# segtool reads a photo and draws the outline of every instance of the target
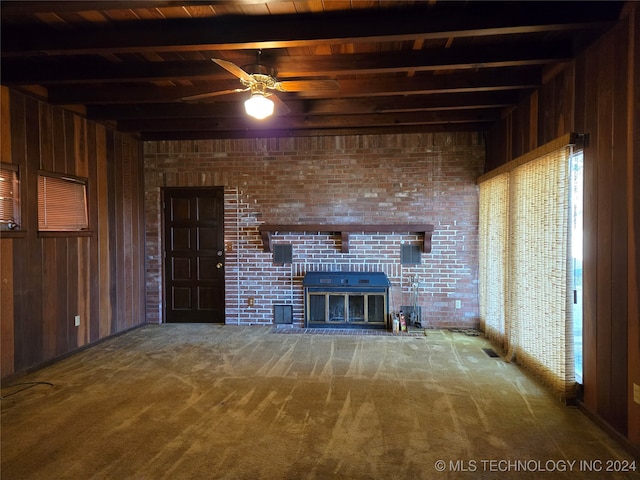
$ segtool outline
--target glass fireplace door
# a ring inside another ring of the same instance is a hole
[[[307,320],[308,324],[328,326],[366,325],[384,327],[386,323],[386,293],[368,293],[358,292],[354,293],[330,292],[309,292],[307,296]]]
[[[385,297],[384,295],[367,295],[367,319],[369,323],[385,323],[386,312]]]
[[[327,311],[326,294],[309,294],[308,297],[307,315],[307,319],[309,323],[325,323],[327,315]]]
[[[349,294],[348,297],[348,321],[351,323],[361,323],[366,321],[365,302],[365,295],[359,294]]]
[[[329,309],[328,322],[336,322],[343,323],[347,321],[346,314],[345,315],[346,309],[345,295],[341,294],[332,294],[328,296],[328,303]]]

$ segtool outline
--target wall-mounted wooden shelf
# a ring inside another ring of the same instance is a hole
[[[342,241],[341,253],[349,253],[349,233],[414,233],[423,235],[423,253],[431,253],[431,242],[434,226],[430,224],[386,224],[382,225],[344,224],[333,224],[329,225],[313,224],[263,224],[258,227],[262,237],[264,252],[271,252],[271,236],[277,232],[328,232],[340,234]]]

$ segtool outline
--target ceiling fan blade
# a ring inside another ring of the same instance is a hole
[[[281,81],[276,83],[276,89],[283,92],[321,91],[334,91],[340,88],[338,83],[334,80],[294,80],[290,81]]]
[[[228,94],[244,92],[249,90],[249,88],[243,89],[239,88],[237,89],[227,90],[221,91],[211,92],[200,94],[184,97],[180,100],[185,101],[195,101],[209,98],[217,96],[227,95]]]
[[[287,105],[276,95],[270,95],[268,98],[273,100],[274,103],[276,108],[276,114],[279,115],[285,115],[289,113],[291,111]]]
[[[239,67],[231,62],[225,60],[213,58],[211,60],[237,77],[242,80],[250,84],[255,82],[254,78],[249,74]]]

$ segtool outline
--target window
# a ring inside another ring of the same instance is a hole
[[[1,163],[0,166],[0,230],[14,230],[19,228],[20,223],[19,192],[18,167],[15,165]]]
[[[86,188],[87,184],[86,179],[75,177],[44,172],[39,172],[38,177],[38,227],[40,231],[79,231],[88,229],[87,201]]]
[[[571,152],[576,140],[567,135],[506,164],[479,178],[480,196],[480,289],[480,307],[482,322],[488,337],[500,344],[506,351],[508,357],[534,372],[555,391],[567,399],[575,397],[576,386],[574,314],[571,260],[573,232],[570,225],[571,203],[581,201],[571,194],[570,169]]]
[[[571,272],[573,284],[573,323],[576,381],[582,385],[583,365],[583,246],[583,204],[584,162],[582,151],[577,151],[571,157],[570,173],[571,177],[570,217],[571,251]]]

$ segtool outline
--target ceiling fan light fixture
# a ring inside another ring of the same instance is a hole
[[[261,120],[273,114],[274,110],[274,102],[262,93],[258,92],[253,92],[250,98],[244,102],[246,113],[255,118]]]

